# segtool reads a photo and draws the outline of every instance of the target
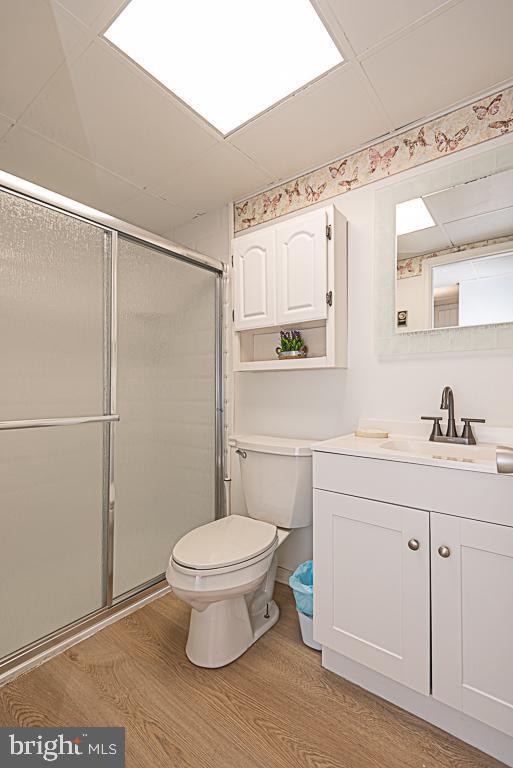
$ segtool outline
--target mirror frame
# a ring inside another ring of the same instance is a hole
[[[374,285],[375,344],[379,356],[395,355],[476,351],[485,350],[513,350],[513,323],[507,323],[410,331],[396,333],[396,239],[395,208],[397,203],[436,192],[513,168],[513,136],[508,136],[506,142],[501,142],[495,149],[476,152],[471,150],[466,158],[449,163],[437,162],[438,167],[427,172],[423,169],[403,181],[375,191]]]

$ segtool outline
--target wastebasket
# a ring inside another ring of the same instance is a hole
[[[308,646],[316,650],[321,650],[321,646],[313,640],[313,561],[309,560],[298,566],[292,575],[289,580],[289,584],[293,591],[295,599],[303,642]]]

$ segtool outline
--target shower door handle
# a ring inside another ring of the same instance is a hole
[[[117,414],[112,414],[108,415],[86,416],[55,418],[6,421],[0,422],[0,430],[13,430],[37,428],[71,426],[90,423],[104,423],[120,421],[120,416]]]

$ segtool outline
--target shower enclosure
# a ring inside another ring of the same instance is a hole
[[[189,530],[222,514],[222,264],[198,255],[174,251],[171,244],[134,227],[52,195],[0,173],[0,525],[0,674],[160,588],[173,543]]]

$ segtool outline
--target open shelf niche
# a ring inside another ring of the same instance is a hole
[[[234,356],[236,363],[236,370],[240,370],[303,369],[323,367],[327,366],[327,340],[326,335],[327,329],[325,320],[314,321],[242,331],[236,334]],[[307,351],[307,357],[294,360],[280,360],[276,353],[276,349],[280,344],[280,331],[295,329],[300,331],[304,340]]]

